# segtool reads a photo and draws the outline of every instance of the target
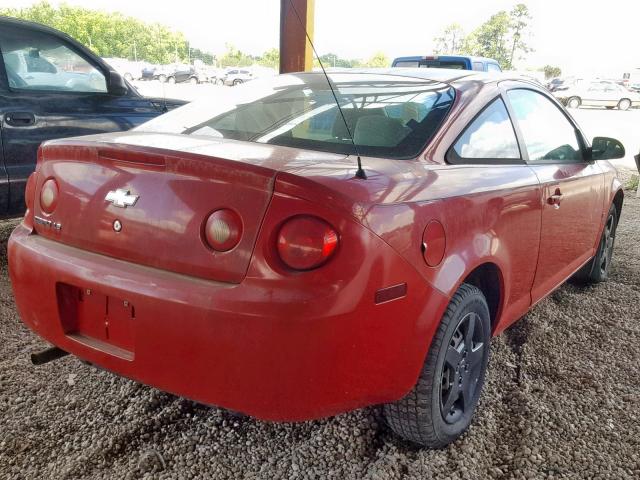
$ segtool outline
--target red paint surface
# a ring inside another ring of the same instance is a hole
[[[341,156],[274,146],[173,135],[126,133],[47,143],[29,189],[29,212],[9,241],[10,272],[19,311],[25,323],[42,337],[81,358],[125,376],[189,398],[271,420],[306,420],[401,398],[414,384],[449,298],[476,267],[490,262],[498,268],[501,297],[493,333],[498,333],[525,313],[532,304],[553,290],[594,254],[606,212],[620,186],[608,162],[559,167],[446,165],[445,152],[476,113],[499,92],[496,85],[467,82],[442,129],[421,157],[408,161],[362,158],[368,180],[354,179],[355,160]],[[329,261],[310,272],[292,270],[277,253],[277,234],[288,219],[298,215],[320,217],[335,229],[340,240]],[[202,226],[210,212],[229,207],[242,218],[243,233],[237,246],[226,252],[213,252],[202,240]],[[60,196],[53,214],[42,213],[38,199],[43,180],[53,177],[59,182]],[[120,209],[104,201],[107,191],[124,188],[141,197],[133,208]],[[401,296],[376,304],[376,293],[405,283]],[[63,224],[60,231],[32,222],[34,214]],[[82,303],[74,294],[91,289],[99,303]],[[563,196],[558,209],[547,200],[558,188]],[[421,247],[424,235],[428,245],[426,263]],[[115,218],[122,222],[122,232],[112,229]]]

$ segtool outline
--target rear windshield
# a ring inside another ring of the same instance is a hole
[[[447,85],[429,80],[382,74],[332,74],[331,79],[345,119],[336,108],[336,102],[325,78],[321,73],[283,75],[254,81],[232,89],[220,89],[205,101],[195,102],[156,118],[138,127],[138,131],[162,132],[231,139],[353,155],[354,151],[350,131],[361,155],[401,159],[417,156],[439,128],[454,101],[454,89]]]
[[[435,68],[458,69],[463,70],[467,69],[467,64],[462,61],[448,61],[430,60],[428,61],[422,61],[419,66],[423,68]]]

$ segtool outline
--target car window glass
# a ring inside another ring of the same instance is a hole
[[[456,154],[462,159],[521,159],[515,133],[506,108],[502,100],[498,97],[475,118],[455,144],[453,148]]]
[[[7,74],[10,88],[21,90],[30,90],[70,92],[107,92],[106,80],[104,75],[84,58],[71,49],[65,42],[55,36],[25,28],[17,29],[9,27],[0,30],[0,48],[2,52],[2,58]]]
[[[473,62],[473,70],[476,71],[484,71],[484,64],[481,62]]]
[[[516,118],[521,130],[530,161],[554,161],[567,162],[583,160],[575,129],[559,108],[543,95],[532,90],[516,89],[507,92]]]
[[[255,80],[252,89],[238,88],[231,92],[224,92],[223,99],[212,96],[151,121],[140,127],[140,131],[164,131],[188,135],[209,136],[345,154],[355,154],[353,143],[357,145],[358,154],[396,159],[415,158],[435,134],[452,106],[456,91],[448,85],[429,80],[391,75],[337,73],[331,75],[334,92],[330,89],[325,76],[316,72],[302,75],[284,75]],[[344,119],[336,107],[336,97],[341,106]]]
[[[411,68],[418,67],[419,65],[419,61],[415,60],[411,60],[413,61],[399,61],[395,62],[393,66],[396,67],[407,67]]]
[[[487,64],[487,71],[492,72],[501,72],[501,70],[499,66],[495,64],[494,64],[491,63]]]

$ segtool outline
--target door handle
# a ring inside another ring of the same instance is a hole
[[[13,112],[5,114],[4,121],[11,126],[20,127],[30,126],[35,124],[35,114],[28,112]]]
[[[560,204],[563,196],[559,188],[557,188],[554,193],[549,198],[548,196],[547,202],[548,204],[554,206],[556,209],[560,207]]]

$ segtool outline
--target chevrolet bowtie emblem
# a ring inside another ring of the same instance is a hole
[[[115,207],[125,208],[128,206],[134,206],[137,201],[139,197],[138,195],[130,195],[129,190],[122,189],[118,189],[114,191],[109,191],[105,198],[106,201],[112,203]]]

